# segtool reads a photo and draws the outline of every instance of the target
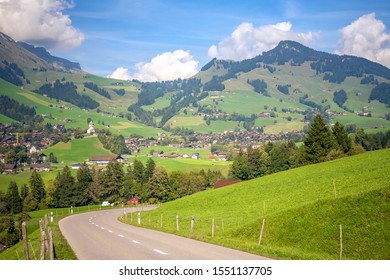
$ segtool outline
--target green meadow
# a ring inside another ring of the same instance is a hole
[[[156,165],[164,167],[168,172],[177,171],[196,171],[205,170],[220,171],[225,176],[227,176],[231,163],[226,161],[213,161],[209,160],[210,151],[208,148],[202,149],[180,148],[171,147],[167,146],[153,146],[149,148],[142,149],[140,153],[129,159],[130,162],[132,162],[136,159],[140,161],[145,164],[150,157],[151,151],[161,151],[167,154],[174,153],[182,155],[187,154],[190,158],[162,158],[155,156],[151,158],[155,161]],[[199,153],[200,159],[192,159],[192,153]]]
[[[340,258],[340,224],[342,229],[343,244],[342,259],[360,259],[365,260],[390,259],[390,175],[388,171],[390,167],[390,149],[387,149],[344,158],[319,164],[306,166],[270,175],[218,189],[212,189],[161,205],[157,210],[142,214],[142,226],[197,239],[278,259],[312,259],[332,260]],[[191,234],[191,218],[195,216],[195,227]],[[180,230],[176,230],[176,216],[179,216]],[[259,246],[259,237],[264,220],[264,229]],[[214,237],[212,222],[214,218]],[[130,222],[128,218],[122,222]]]
[[[109,150],[104,149],[101,143],[96,136],[92,136],[81,139],[74,139],[66,143],[61,142],[43,151],[48,156],[51,152],[56,156],[59,163],[65,164],[70,166],[75,163],[80,163],[88,161],[92,156],[96,156],[113,155]]]
[[[152,157],[156,164],[162,166],[169,172],[177,170],[182,171],[195,171],[206,170],[219,171],[227,177],[231,162],[217,161],[212,161],[208,159],[210,152],[209,148],[195,150],[188,148],[177,148],[165,146],[153,146],[153,147],[142,149],[139,154],[135,154],[128,160],[132,163],[135,159],[140,160],[145,166],[152,150],[157,151],[162,151],[166,153],[188,154],[189,158],[174,158],[170,159],[166,158]],[[40,173],[45,183],[50,180],[54,180],[60,170],[66,165],[70,166],[75,163],[81,163],[89,160],[93,156],[114,155],[108,150],[104,149],[99,139],[95,136],[88,136],[81,139],[73,139],[66,143],[60,142],[53,146],[42,151],[48,156],[52,153],[57,157],[58,164],[51,164],[52,171]],[[15,181],[20,188],[23,184],[27,184],[31,175],[30,171],[26,170],[15,175],[8,175],[0,174],[0,191],[6,192],[11,181]],[[199,160],[191,158],[193,152],[198,152],[200,156]]]
[[[8,189],[9,183],[12,181],[16,182],[19,188],[24,184],[30,185],[29,184],[29,180],[31,176],[32,172],[27,170],[22,172],[21,172],[16,175],[10,175],[0,174],[0,191],[6,193]],[[57,175],[59,171],[57,168],[53,168],[53,171],[47,172],[41,172],[40,174],[46,185],[50,180],[54,180]]]

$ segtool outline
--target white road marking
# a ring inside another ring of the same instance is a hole
[[[132,242],[137,244],[141,244],[139,243],[141,242],[134,240]]]
[[[163,255],[167,255],[168,254],[164,252],[157,249],[152,250],[158,253]]]
[[[108,232],[112,233],[113,231],[112,230],[108,230]]]
[[[124,235],[120,234],[117,235],[120,237],[124,237]]]
[[[106,228],[102,227],[100,228],[103,230]]]

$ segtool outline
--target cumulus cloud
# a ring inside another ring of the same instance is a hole
[[[254,27],[252,23],[243,22],[232,32],[231,36],[223,40],[216,45],[213,45],[209,48],[208,53],[209,57],[213,58],[215,57],[223,59],[241,60],[251,58],[273,48],[282,40],[292,40],[300,42],[304,44],[309,44],[318,35],[314,32],[298,33],[292,31],[292,24],[289,22],[280,22],[274,25],[270,25]]]
[[[110,78],[122,80],[132,80],[133,78],[130,74],[128,69],[123,67],[118,67],[112,74],[107,77]]]
[[[0,31],[10,36],[17,41],[23,41],[44,47],[48,49],[68,49],[78,47],[84,39],[83,33],[73,27],[69,16],[63,13],[64,10],[72,7],[72,3],[62,0],[0,0]]]
[[[364,15],[349,25],[344,27],[340,31],[342,37],[341,41],[342,45],[342,50],[337,51],[338,54],[347,54],[366,58],[373,61],[378,62],[390,68],[390,35],[385,31],[386,27],[383,22],[375,18],[375,13],[369,13],[371,14]]]
[[[136,73],[131,74],[127,68],[121,67],[118,68],[108,77],[113,78],[127,80],[136,79],[145,82],[163,81],[172,80],[180,78],[190,78],[198,72],[198,62],[192,57],[188,51],[180,50],[174,50],[176,51],[162,53],[152,58],[150,62],[141,62],[135,65]]]

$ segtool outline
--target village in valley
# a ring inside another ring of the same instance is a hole
[[[205,160],[218,161],[233,161],[233,155],[238,153],[241,150],[245,151],[250,144],[253,148],[258,148],[261,143],[283,140],[293,140],[298,141],[303,139],[303,132],[291,132],[280,134],[265,134],[255,130],[251,131],[241,130],[239,131],[225,131],[222,133],[213,133],[205,134],[192,132],[190,137],[177,135],[167,136],[166,132],[158,132],[155,138],[148,138],[138,135],[124,136],[124,143],[130,152],[129,154],[105,155],[92,155],[86,163],[91,166],[105,166],[112,160],[116,160],[125,165],[131,165],[129,159],[140,153],[146,148],[166,146],[177,148],[188,148],[194,151],[190,153],[171,152],[167,153],[161,150],[153,149],[148,156],[168,159],[183,158],[188,158],[196,160],[201,159],[198,150],[209,150],[209,157]],[[4,174],[15,174],[24,170],[50,171],[52,163],[61,163],[54,154],[46,154],[45,150],[62,141],[70,141],[71,138],[94,137],[98,133],[91,120],[83,132],[67,129],[65,125],[61,124],[48,125],[42,130],[31,130],[31,132],[19,132],[20,128],[15,125],[0,125],[0,146],[5,150],[10,150],[6,153],[0,153],[0,171]],[[74,162],[70,163],[64,163],[70,165],[74,169],[78,169],[80,162]],[[224,147],[222,150],[216,149],[212,149],[213,146]]]

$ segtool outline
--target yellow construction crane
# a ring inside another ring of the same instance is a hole
[[[8,134],[15,135],[16,135],[16,144],[14,144],[18,146],[19,144],[19,135],[22,134],[20,135],[31,134],[35,134],[31,132],[21,133],[23,132],[16,132],[14,133],[10,133]]]

